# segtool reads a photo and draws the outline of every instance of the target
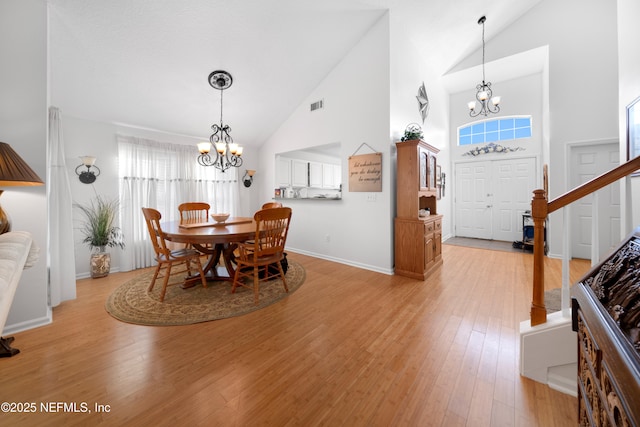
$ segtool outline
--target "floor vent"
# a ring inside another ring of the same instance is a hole
[[[324,108],[324,104],[323,100],[320,100],[315,102],[310,105],[310,111],[313,111]]]

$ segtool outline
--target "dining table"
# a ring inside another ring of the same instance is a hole
[[[219,223],[209,218],[204,222],[182,222],[178,220],[161,223],[162,229],[168,241],[179,243],[189,244],[197,250],[209,256],[208,260],[203,270],[208,280],[220,280],[233,281],[235,273],[234,252],[237,247],[237,243],[255,238],[256,223],[251,217],[231,217],[223,222]],[[218,269],[221,259],[224,269],[221,274]]]

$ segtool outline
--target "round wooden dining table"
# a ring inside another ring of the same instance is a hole
[[[255,237],[256,224],[252,217],[230,217],[223,223],[217,223],[210,219],[206,222],[186,222],[174,221],[162,223],[162,229],[167,239],[173,242],[189,244],[202,253],[209,255],[208,263],[202,268],[209,279],[233,281],[235,273],[234,254],[238,242],[246,241]],[[227,275],[222,275],[216,270],[222,256]]]

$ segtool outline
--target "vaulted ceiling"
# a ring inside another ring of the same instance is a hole
[[[437,64],[442,74],[480,46],[480,31],[475,21],[482,15],[487,15],[486,38],[490,39],[541,0],[456,0],[225,0],[49,0],[51,102],[65,114],[85,119],[124,124],[187,136],[208,137],[211,125],[220,120],[220,92],[210,87],[206,78],[212,70],[228,70],[234,77],[233,86],[224,92],[224,122],[232,127],[234,139],[243,145],[257,146],[267,139],[375,23],[388,12],[393,27],[402,27],[415,46],[424,47],[432,64]]]

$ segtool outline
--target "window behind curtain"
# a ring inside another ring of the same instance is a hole
[[[208,202],[211,206],[211,212],[228,212],[233,216],[237,216],[238,204],[238,177],[236,168],[231,168],[224,173],[213,167],[204,167],[197,163],[198,149],[193,145],[187,145],[164,143],[151,140],[127,136],[118,136],[120,201],[121,205],[121,225],[127,244],[121,264],[123,271],[146,267],[154,265],[154,253],[148,238],[148,233],[141,210],[142,207],[150,207],[161,211],[163,222],[179,219],[178,205],[184,202],[193,201]]]

